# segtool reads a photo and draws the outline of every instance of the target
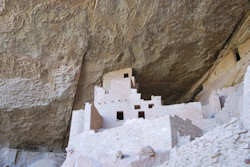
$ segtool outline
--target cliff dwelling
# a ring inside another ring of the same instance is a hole
[[[96,110],[102,118],[102,124],[99,126],[105,129],[109,128],[113,128],[122,125],[126,120],[142,118],[145,119],[152,119],[166,115],[176,115],[176,113],[183,116],[190,114],[187,118],[191,118],[192,114],[196,115],[195,117],[201,117],[200,107],[201,107],[199,103],[191,103],[187,104],[175,105],[175,107],[164,105],[162,105],[161,96],[151,96],[151,100],[145,100],[141,98],[141,95],[133,85],[137,84],[133,75],[131,68],[110,72],[104,75],[102,83],[103,87],[95,86],[95,93],[93,105],[88,103],[85,105],[85,111],[80,114],[84,115],[81,117],[86,117],[84,113],[91,112],[87,110],[91,107],[86,107],[86,106],[90,105],[94,108],[96,108]],[[95,122],[95,118],[87,118],[92,122],[88,123]],[[75,119],[72,119],[73,124]],[[88,114],[89,117],[92,114]]]
[[[250,0],[244,0],[92,0],[0,0],[0,167],[250,167]]]

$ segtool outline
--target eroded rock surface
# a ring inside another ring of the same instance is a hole
[[[92,100],[93,86],[100,82],[103,73],[116,69],[126,67],[134,67],[140,86],[141,92],[147,97],[152,94],[157,95],[162,95],[167,103],[174,103],[189,100],[193,92],[183,99],[182,97],[190,88],[211,66],[216,59],[218,53],[223,46],[242,16],[242,13],[247,3],[245,0],[223,0],[218,2],[193,0],[194,1],[184,0],[173,1],[167,0],[152,1],[148,0],[144,1],[136,1],[132,0],[122,1],[107,0],[103,1],[96,1],[92,15],[90,32],[91,36],[89,49],[86,55],[82,70],[74,108],[78,109],[83,106],[82,100]]]
[[[64,161],[66,159],[63,153],[42,152],[31,152],[20,150],[15,149],[3,148],[0,147],[0,166],[3,167],[45,167],[43,166],[50,167],[60,167]]]
[[[0,142],[11,147],[37,149],[37,146],[49,146],[48,149],[53,150],[61,147],[66,134],[68,125],[77,83],[79,76],[83,55],[87,47],[88,39],[86,24],[87,24],[86,10],[75,7],[70,3],[34,1],[16,1],[5,1],[5,5],[2,6],[4,12],[0,17],[0,110]]]
[[[83,107],[84,102],[93,99],[93,86],[100,83],[103,73],[125,67],[133,67],[144,94],[146,95],[152,94],[164,96],[168,103],[188,100],[181,98],[189,89],[211,66],[215,60],[218,52],[223,46],[242,16],[248,0],[221,0],[216,2],[208,0],[203,1],[197,0],[161,0],[155,1],[145,0],[44,0],[0,0],[0,142],[10,146],[35,149],[39,146],[46,146],[50,149],[61,148],[66,135],[73,103],[75,109]]]

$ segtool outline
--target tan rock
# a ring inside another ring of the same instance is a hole
[[[195,0],[191,1],[151,0],[104,0],[100,1],[86,0],[71,0],[67,1],[47,0],[0,0],[0,140],[8,140],[0,143],[9,143],[9,146],[30,149],[37,149],[41,146],[46,146],[50,150],[62,148],[66,140],[72,107],[76,109],[82,108],[84,103],[93,98],[93,86],[99,83],[103,74],[109,71],[126,67],[134,67],[144,95],[161,95],[170,103],[191,98],[192,93],[185,99],[181,98],[189,89],[211,66],[215,60],[218,53],[240,19],[248,1],[244,0],[235,0],[205,1]]]

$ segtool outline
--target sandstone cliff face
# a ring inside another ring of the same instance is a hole
[[[203,90],[196,96],[196,99],[206,105],[209,96],[212,91],[217,89],[221,89],[225,87],[229,87],[234,86],[242,82],[248,67],[250,64],[250,10],[242,20],[233,35],[231,39],[220,53],[217,59],[212,68],[210,68],[208,72],[194,86],[190,91],[191,91],[201,85],[203,86]]]
[[[39,146],[47,146],[52,150],[61,147],[66,136],[73,104],[76,109],[83,107],[84,102],[93,99],[93,86],[100,83],[102,76],[105,72],[126,67],[134,67],[142,91],[146,96],[150,94],[161,95],[170,103],[189,99],[192,93],[184,99],[182,97],[189,89],[211,66],[216,59],[218,52],[223,46],[242,16],[248,0],[226,0],[214,1],[206,0],[202,1],[198,0],[159,0],[155,1],[149,0],[35,0],[0,0],[0,140],[0,144],[7,144],[12,147],[18,147],[35,149]]]
[[[49,146],[49,149],[60,148],[66,133],[67,126],[69,123],[72,106],[83,56],[88,44],[88,37],[86,23],[88,22],[86,10],[75,7],[70,3],[65,2],[21,1],[7,1],[1,0],[2,6],[2,12],[0,18],[0,98],[0,136],[3,143],[8,144],[12,147],[21,147],[34,149],[38,146]]]

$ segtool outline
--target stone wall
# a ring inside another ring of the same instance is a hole
[[[98,112],[94,105],[92,105],[91,108],[91,118],[90,129],[95,130],[102,128],[102,122],[103,124],[102,117]]]
[[[84,130],[85,115],[84,110],[74,110],[73,112],[72,110],[72,115],[70,129],[70,134],[69,138],[70,136],[69,140],[69,142],[71,138],[76,135],[83,132]]]
[[[89,103],[86,103],[85,105],[85,109],[83,110],[75,110],[72,112],[72,116],[70,129],[70,133],[69,144],[70,142],[74,136],[78,135],[84,132],[84,131],[95,130],[102,128],[102,118],[101,116],[93,105]]]
[[[116,80],[124,78],[124,74],[128,74],[128,77],[126,78],[131,78],[129,79],[133,80],[132,82],[134,83],[133,74],[132,72],[132,68],[127,68],[119,70],[118,70],[107,73],[103,75],[102,81],[103,85],[102,85],[105,90],[107,90],[111,89],[111,82],[112,80]]]
[[[202,130],[193,124],[191,123],[193,122],[188,119],[185,120],[177,116],[170,116],[171,135],[172,139],[172,147],[174,147],[178,142],[178,135],[183,136],[190,136],[190,139],[193,140],[194,138],[202,136]]]

